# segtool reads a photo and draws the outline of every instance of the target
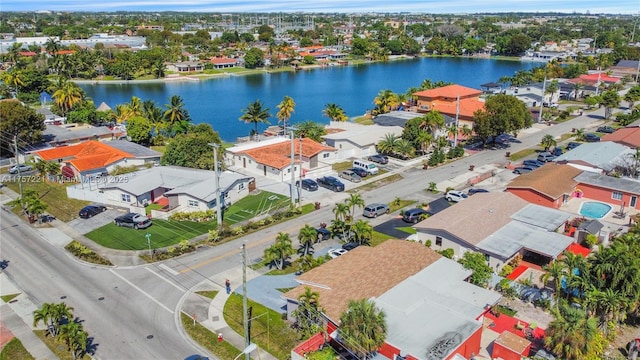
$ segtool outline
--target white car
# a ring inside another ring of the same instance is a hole
[[[329,256],[332,258],[337,258],[337,257],[347,253],[348,251],[344,249],[330,249],[328,252]]]
[[[452,202],[457,202],[455,203],[465,200],[469,196],[463,192],[455,190],[450,190],[450,191],[446,193],[445,198],[447,201]]]
[[[10,174],[16,174],[19,172],[24,172],[31,171],[33,166],[22,164],[18,165],[15,165],[10,168],[9,171]]]

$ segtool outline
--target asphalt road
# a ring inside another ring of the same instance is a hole
[[[333,217],[332,209],[335,202],[345,199],[348,194],[332,194],[322,199],[322,208],[295,220],[279,224],[228,243],[200,250],[186,256],[158,263],[128,268],[111,269],[84,264],[74,260],[65,250],[52,245],[36,231],[6,210],[0,210],[2,225],[1,236],[2,258],[10,261],[5,273],[38,304],[64,301],[75,308],[75,314],[84,321],[85,328],[94,339],[97,359],[182,359],[194,353],[207,353],[184,336],[178,323],[180,306],[188,289],[221,273],[241,266],[240,245],[245,242],[250,263],[259,261],[265,248],[271,245],[279,232],[289,232],[295,240],[299,228],[307,224],[315,226],[322,222],[329,222]],[[431,181],[438,183],[452,178],[467,171],[469,166],[493,163],[505,163],[505,150],[487,150],[443,166],[428,170],[409,168],[402,171],[403,179],[361,194],[367,203],[378,202],[390,202],[397,197],[428,202],[440,197],[423,191]],[[551,126],[521,139],[522,143],[513,143],[508,151],[514,152],[537,145],[545,134],[557,136],[570,132],[572,128],[582,128],[602,118],[604,108],[595,112],[558,125]],[[398,214],[389,214],[370,220],[374,227],[393,218]]]

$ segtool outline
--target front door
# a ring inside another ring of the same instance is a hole
[[[638,196],[631,196],[630,203],[629,207],[634,208],[636,207],[637,197]]]

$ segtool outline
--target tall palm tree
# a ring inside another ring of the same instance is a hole
[[[281,103],[276,106],[279,110],[277,113],[278,123],[282,122],[284,128],[286,129],[287,125],[287,121],[289,120],[293,113],[296,105],[294,101],[291,97],[285,96]]]
[[[305,287],[304,293],[300,294],[298,298],[298,305],[292,314],[295,319],[295,326],[304,338],[306,338],[321,331],[322,329],[323,318],[321,314],[321,308],[319,302],[319,293],[312,291],[310,287]]]
[[[254,124],[254,130],[252,130],[252,135],[258,135],[258,124],[262,123],[269,124],[268,118],[272,115],[269,114],[269,108],[264,108],[263,104],[260,100],[256,100],[248,105],[243,111],[242,109],[243,115],[238,119],[248,124]]]
[[[169,104],[165,104],[165,111],[163,115],[164,118],[167,123],[167,127],[174,133],[181,132],[187,132],[188,124],[191,120],[190,116],[185,106],[182,98],[177,95],[173,95],[169,100]]]
[[[348,205],[344,203],[337,203],[334,208],[333,211],[335,215],[335,219],[343,221],[346,221],[346,218],[349,213],[349,205]]]
[[[557,297],[559,297],[561,289],[562,282],[562,278],[567,275],[566,268],[565,266],[557,261],[555,261],[550,264],[543,267],[544,272],[541,277],[542,283],[546,286],[549,281],[551,280],[553,284],[553,288]]]
[[[357,242],[362,245],[369,245],[372,239],[373,233],[373,228],[368,221],[360,219],[351,227],[351,231]]]
[[[574,98],[574,100],[577,100],[579,96],[580,92],[581,89],[582,91],[583,85],[579,83],[575,83],[573,86]]]
[[[432,134],[426,131],[421,130],[416,138],[417,146],[419,146],[422,151],[425,152],[428,150],[431,145],[433,141],[433,137]]]
[[[555,319],[551,322],[545,332],[545,343],[552,351],[562,359],[573,360],[585,359],[594,350],[595,340],[598,333],[596,318],[589,318],[584,311],[577,309],[563,303],[560,307],[551,309]]]
[[[557,141],[555,140],[554,136],[550,134],[546,134],[541,140],[541,141],[540,145],[547,151],[550,149],[548,148],[554,147],[557,145]]]
[[[298,235],[298,239],[300,243],[300,247],[298,251],[302,256],[305,256],[311,254],[313,250],[313,244],[317,241],[318,237],[318,233],[315,228],[311,227],[308,224],[301,228]]]
[[[374,99],[374,103],[376,106],[377,114],[382,114],[387,113],[391,111],[396,108],[397,108],[398,104],[397,95],[389,89],[379,91],[378,96]]]
[[[9,86],[9,87],[13,87],[15,94],[16,99],[19,93],[20,87],[25,86],[25,79],[24,72],[16,67],[10,71],[5,72],[1,78],[3,82]]]
[[[331,121],[344,122],[348,120],[348,117],[340,106],[334,103],[331,103],[326,105],[323,111],[323,115],[329,117]]]
[[[415,148],[411,142],[405,139],[398,139],[395,143],[395,152],[403,156],[408,158],[412,157],[415,153]]]
[[[383,345],[387,335],[387,330],[386,317],[384,312],[376,307],[374,300],[362,299],[360,300],[350,300],[347,309],[340,317],[340,327],[338,331],[341,338],[346,346],[360,358],[364,358],[371,353],[377,350]]]
[[[390,154],[394,152],[395,150],[395,146],[397,139],[396,135],[392,133],[389,133],[385,134],[383,139],[378,142],[377,147],[377,151],[382,154]]]
[[[79,86],[74,83],[70,81],[65,81],[60,88],[53,93],[53,98],[56,104],[60,109],[62,111],[62,115],[65,116],[72,110],[74,106],[81,103],[85,98],[85,93]]]
[[[53,307],[56,305],[52,303],[44,303],[41,308],[33,311],[33,327],[37,327],[40,322],[44,323],[47,327],[48,331],[49,331],[51,336],[55,336],[53,332],[53,323],[52,319],[53,311]]]
[[[364,208],[365,204],[364,200],[360,194],[357,194],[353,193],[348,196],[350,197],[346,199],[346,205],[351,208],[351,219],[355,218],[355,211],[356,207]]]
[[[436,131],[443,127],[445,123],[445,120],[441,113],[436,110],[433,110],[428,112],[428,113],[421,117],[421,121],[419,125],[419,128],[429,132],[434,135]]]
[[[292,242],[288,234],[282,232],[277,235],[275,243],[265,250],[264,253],[265,259],[270,263],[274,264],[277,269],[281,270],[285,267],[286,262],[290,257],[295,252],[292,246]]]

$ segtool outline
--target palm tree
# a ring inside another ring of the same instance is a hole
[[[545,343],[550,349],[554,353],[562,359],[571,360],[585,359],[590,354],[594,351],[595,340],[598,333],[596,318],[589,318],[584,311],[577,309],[563,303],[563,305],[557,308],[553,308],[552,312],[555,318],[549,325],[545,332]]]
[[[15,93],[15,97],[18,97],[20,87],[25,86],[25,79],[23,71],[19,69],[15,68],[10,71],[5,72],[2,77],[2,81],[9,86],[13,86]]]
[[[373,228],[368,221],[360,219],[351,227],[351,231],[357,242],[362,245],[370,245],[371,240],[373,235]]]
[[[390,154],[394,152],[395,150],[395,145],[397,140],[396,136],[392,133],[389,133],[385,134],[383,139],[378,142],[377,147],[377,151],[382,154]]]
[[[159,59],[153,64],[152,71],[153,74],[156,79],[165,77],[165,73],[166,67],[162,59]]]
[[[323,115],[329,117],[331,121],[344,122],[348,120],[348,117],[340,106],[334,103],[331,103],[326,105],[323,111]]]
[[[376,307],[374,300],[362,299],[360,300],[350,300],[347,309],[340,317],[340,327],[338,331],[341,339],[343,339],[344,345],[357,355],[360,358],[364,358],[369,354],[377,350],[383,345],[387,335],[387,330],[386,317],[384,312]]]
[[[300,243],[300,247],[298,251],[302,256],[307,256],[313,252],[313,244],[317,241],[318,237],[318,233],[315,228],[311,227],[308,224],[301,228],[298,235],[298,239]]]
[[[576,140],[580,141],[584,141],[585,137],[585,133],[584,129],[580,128],[581,129],[576,129],[575,134],[575,136]]]
[[[378,96],[374,99],[374,103],[376,106],[376,114],[382,114],[387,113],[396,108],[397,108],[398,104],[397,95],[388,89],[379,91]]]
[[[310,287],[305,287],[304,293],[300,294],[298,298],[298,305],[292,314],[295,319],[295,327],[301,334],[303,338],[307,338],[314,334],[315,334],[322,330],[323,318],[321,314],[321,308],[319,302],[319,293],[312,291]]]
[[[74,360],[82,352],[86,351],[87,345],[87,338],[86,333],[83,329],[82,323],[76,322],[74,321],[61,325],[60,330],[60,336],[61,340],[67,344],[68,348],[72,353]]]
[[[165,111],[163,115],[164,119],[168,123],[167,127],[174,133],[179,132],[187,132],[188,124],[191,120],[190,116],[188,112],[184,107],[185,106],[182,98],[177,95],[173,95],[169,100],[169,104],[165,104]]]
[[[351,208],[351,219],[355,218],[355,208],[358,207],[362,208],[366,205],[365,204],[364,200],[360,194],[356,194],[352,193],[346,200],[346,205]]]
[[[577,100],[579,96],[580,92],[581,89],[582,91],[583,85],[579,83],[575,83],[573,86],[574,98],[574,100]]]
[[[55,336],[53,331],[54,331],[52,319],[53,307],[56,305],[52,303],[44,303],[41,308],[33,311],[33,327],[37,327],[40,322],[43,322],[47,326],[47,330],[51,336]]]
[[[461,134],[467,138],[473,134],[473,131],[471,127],[470,127],[466,124],[464,124],[461,129]]]
[[[445,120],[441,113],[436,110],[433,110],[428,112],[428,113],[421,117],[421,121],[419,125],[419,128],[427,131],[433,135],[433,134],[445,124]]]
[[[280,232],[277,236],[275,243],[264,251],[264,254],[266,261],[276,266],[277,269],[281,270],[285,267],[286,262],[290,257],[295,252],[292,246],[292,242],[288,234]]]
[[[550,149],[548,148],[555,147],[557,144],[557,142],[553,136],[554,135],[548,134],[546,134],[542,139],[540,145],[547,151]]]
[[[417,144],[423,152],[427,151],[431,145],[433,140],[433,136],[429,132],[421,130],[415,140],[418,144]]]
[[[337,220],[346,221],[349,213],[349,205],[348,205],[344,203],[337,203],[334,208],[333,211],[335,215],[335,219]]]
[[[254,124],[254,130],[252,130],[252,135],[258,135],[258,124],[262,123],[269,124],[268,118],[272,115],[269,114],[269,108],[264,108],[263,104],[260,100],[256,100],[256,101],[249,104],[246,108],[242,110],[243,115],[238,119],[248,124]]]
[[[84,101],[85,95],[84,91],[80,87],[74,83],[70,81],[64,81],[59,89],[54,92],[53,97],[57,106],[59,107],[62,112],[62,115],[65,116],[70,112],[75,105],[80,103]]]
[[[284,128],[286,129],[287,123],[291,116],[295,110],[294,109],[296,105],[293,99],[289,96],[285,96],[283,100],[277,107],[279,110],[277,113],[278,123],[282,122]]]
[[[335,218],[337,219],[332,220],[330,226],[329,224],[329,229],[331,232],[332,236],[337,236],[341,239],[343,239],[346,231],[347,225],[343,220],[339,219]]]
[[[405,139],[398,139],[395,143],[395,152],[403,156],[408,158],[412,157],[415,153],[415,148],[411,142]]]
[[[541,282],[546,286],[551,279],[553,283],[553,288],[557,297],[559,297],[561,289],[562,282],[562,278],[566,276],[567,274],[565,266],[557,261],[555,261],[550,264],[543,267],[543,269],[545,272],[541,277]]]

